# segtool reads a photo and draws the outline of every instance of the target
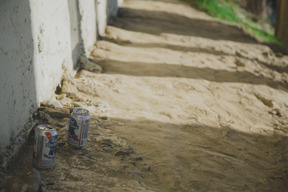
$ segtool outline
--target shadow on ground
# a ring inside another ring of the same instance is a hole
[[[125,139],[129,135],[128,139],[133,145],[137,151],[141,151],[148,155],[143,157],[151,162],[151,169],[154,176],[148,177],[146,181],[157,188],[157,185],[162,190],[172,189],[182,191],[255,191],[285,191],[288,186],[288,169],[287,158],[288,148],[287,146],[288,138],[277,134],[266,136],[258,134],[240,132],[229,127],[216,128],[198,124],[178,124],[155,121],[143,118],[134,120],[112,118],[113,125],[110,128]]]
[[[120,74],[134,76],[140,76],[163,77],[177,77],[182,78],[201,79],[210,81],[215,82],[222,82],[241,83],[257,85],[267,85],[273,88],[278,89],[287,89],[287,84],[282,82],[278,82],[268,78],[261,76],[257,76],[252,73],[245,71],[238,71],[216,70],[211,68],[205,67],[202,68],[198,67],[186,66],[182,65],[159,63],[131,62],[120,61],[109,59],[103,60],[94,60],[98,63],[103,67],[105,73],[110,74]]]
[[[214,47],[209,48],[211,49],[191,46],[184,46],[165,43],[137,43],[125,40],[109,38],[104,36],[103,40],[108,41],[115,44],[127,47],[140,48],[162,48],[171,50],[176,51],[187,52],[198,53],[202,53],[211,55],[222,56],[233,56],[249,60],[253,60],[268,68],[276,71],[280,73],[284,72],[288,72],[288,66],[278,66],[274,64],[274,63],[270,61],[265,62],[260,60],[256,58],[250,58],[247,56],[240,54],[235,54],[224,52],[226,51],[217,50],[216,51]],[[266,54],[264,51],[262,54]]]
[[[112,24],[113,26],[124,28],[128,30],[139,32],[143,32],[152,34],[171,33],[171,34],[184,35],[206,38],[216,40],[226,40],[238,42],[249,43],[260,43],[254,38],[247,34],[239,27],[234,26],[219,22],[215,20],[211,21],[200,19],[191,18],[171,13],[160,11],[154,11],[144,10],[125,8],[120,8],[118,14],[119,18],[115,18],[117,24]],[[261,43],[271,48],[274,52],[283,54],[288,56],[288,49],[272,43]]]
[[[200,19],[191,18],[167,12],[157,11],[153,11],[136,9],[124,8],[120,8],[118,14],[119,18],[115,18],[117,24],[114,24],[114,26],[122,27],[125,29],[133,31],[140,32],[155,34],[168,33],[180,35],[186,35],[190,36],[206,38],[216,40],[227,40],[239,42],[252,43],[257,43],[257,41],[248,35],[245,34],[240,28],[233,26],[221,23],[217,21],[211,21]]]
[[[152,43],[137,43],[129,41],[125,41],[120,39],[115,40],[115,39],[105,37],[103,40],[107,41],[123,46],[127,47],[140,48],[163,48],[175,51],[187,52],[200,53],[204,53],[219,56],[236,56],[233,54],[225,53],[224,51],[210,50],[206,48],[197,47],[189,46],[179,45],[164,43],[156,43],[158,42]]]

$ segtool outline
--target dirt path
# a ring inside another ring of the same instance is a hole
[[[288,58],[275,56],[269,48],[258,43],[235,26],[220,22],[178,1],[161,1],[127,0],[119,11],[119,18],[115,18],[107,29],[107,35],[104,40],[98,42],[90,58],[103,67],[104,73],[99,74],[84,70],[80,71],[77,77],[64,80],[61,94],[56,97],[65,106],[62,110],[45,107],[40,109],[37,118],[40,123],[47,122],[57,127],[59,134],[56,168],[49,171],[40,170],[44,191],[128,191],[277,191],[282,192],[288,189],[288,138],[288,83]],[[89,141],[87,147],[81,150],[70,149],[66,144],[69,113],[67,109],[73,105],[84,105],[92,113],[92,121],[89,132]],[[21,153],[30,161],[31,141]],[[28,170],[27,164],[25,169],[22,163],[16,160],[16,169]]]

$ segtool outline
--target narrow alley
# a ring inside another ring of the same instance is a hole
[[[47,123],[55,125],[59,134],[57,147],[56,166],[51,170],[39,170],[42,181],[42,191],[189,191],[263,191],[284,192],[288,187],[288,140],[287,136],[288,132],[288,56],[277,57],[270,48],[258,42],[243,32],[239,26],[219,21],[179,1],[166,1],[126,0],[119,10],[118,17],[113,18],[106,30],[106,36],[96,43],[89,59],[103,68],[101,73],[97,67],[83,67],[75,77],[65,77],[61,86],[56,93],[54,102],[44,103],[34,118],[39,123]],[[66,143],[70,109],[74,107],[83,107],[89,110],[92,117],[89,132],[89,139],[86,147],[79,150],[71,149]],[[21,170],[24,174],[30,171],[33,142],[32,132],[29,141],[20,154],[22,158],[15,159],[9,167],[11,173]],[[59,101],[64,108],[53,108]]]

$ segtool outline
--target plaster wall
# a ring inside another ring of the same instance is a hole
[[[54,93],[64,74],[75,75],[77,67],[77,62],[80,56],[84,54],[88,57],[91,49],[97,39],[98,35],[105,35],[105,29],[109,16],[115,16],[118,8],[118,1],[114,0],[72,0],[15,0],[11,1],[7,0],[0,0],[0,63],[1,67],[0,72],[0,110],[1,133],[0,136],[0,168],[6,166],[8,161],[17,151],[25,141],[30,131],[35,124],[33,124],[32,115],[40,105],[40,103],[50,98]]]
[[[96,0],[97,2],[97,21],[98,31],[98,35],[103,36],[105,36],[105,29],[107,25],[107,17],[108,19],[107,12],[107,0]]]
[[[96,0],[97,2],[97,15],[98,33],[99,35],[104,37],[105,35],[105,29],[109,21],[109,18],[114,17],[117,15],[118,10],[119,6],[123,3],[124,0]]]
[[[34,55],[33,59],[35,68],[34,73],[36,85],[36,95],[38,106],[40,102],[49,99],[49,98],[61,80],[63,73],[66,72],[72,71],[73,67],[70,32],[70,19],[68,1],[49,0],[51,1],[43,0],[30,0],[32,36],[33,36]]]
[[[81,29],[81,36],[83,40],[84,50],[86,55],[88,56],[90,53],[93,46],[97,39],[97,13],[96,15],[97,7],[97,1],[95,0],[87,0],[83,1],[79,0],[79,6]]]
[[[18,137],[18,135],[22,132],[25,125],[30,119],[32,114],[37,108],[37,104],[35,84],[33,60],[34,48],[31,27],[29,0],[13,0],[15,1],[0,0],[0,11],[1,15],[0,20],[0,89],[0,110],[1,133],[0,136],[0,166],[5,166],[6,160],[12,155],[15,146],[20,146],[26,138]]]
[[[84,51],[83,42],[81,37],[80,20],[81,16],[80,16],[78,0],[67,0],[68,4],[69,11],[69,15],[70,21],[69,19],[70,25],[70,37],[71,49],[72,53],[73,67],[76,68],[76,65],[79,57]]]

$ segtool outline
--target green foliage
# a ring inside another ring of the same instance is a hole
[[[248,14],[245,10],[241,9],[239,5],[232,0],[180,0],[182,1],[190,3],[197,6],[200,9],[204,11],[211,16],[230,22],[238,23],[238,24],[242,25],[243,29],[251,35],[257,39],[264,42],[281,44],[280,43],[274,34],[274,30],[266,30],[260,25],[251,19],[251,15]],[[266,24],[271,26],[269,27],[272,28],[271,24],[266,21]]]
[[[227,3],[226,1],[212,0],[195,0],[195,2],[197,5],[199,7],[205,10],[210,15],[227,21],[234,22],[241,22],[241,20],[238,16],[233,9],[234,7],[235,6],[231,4],[233,3]]]

